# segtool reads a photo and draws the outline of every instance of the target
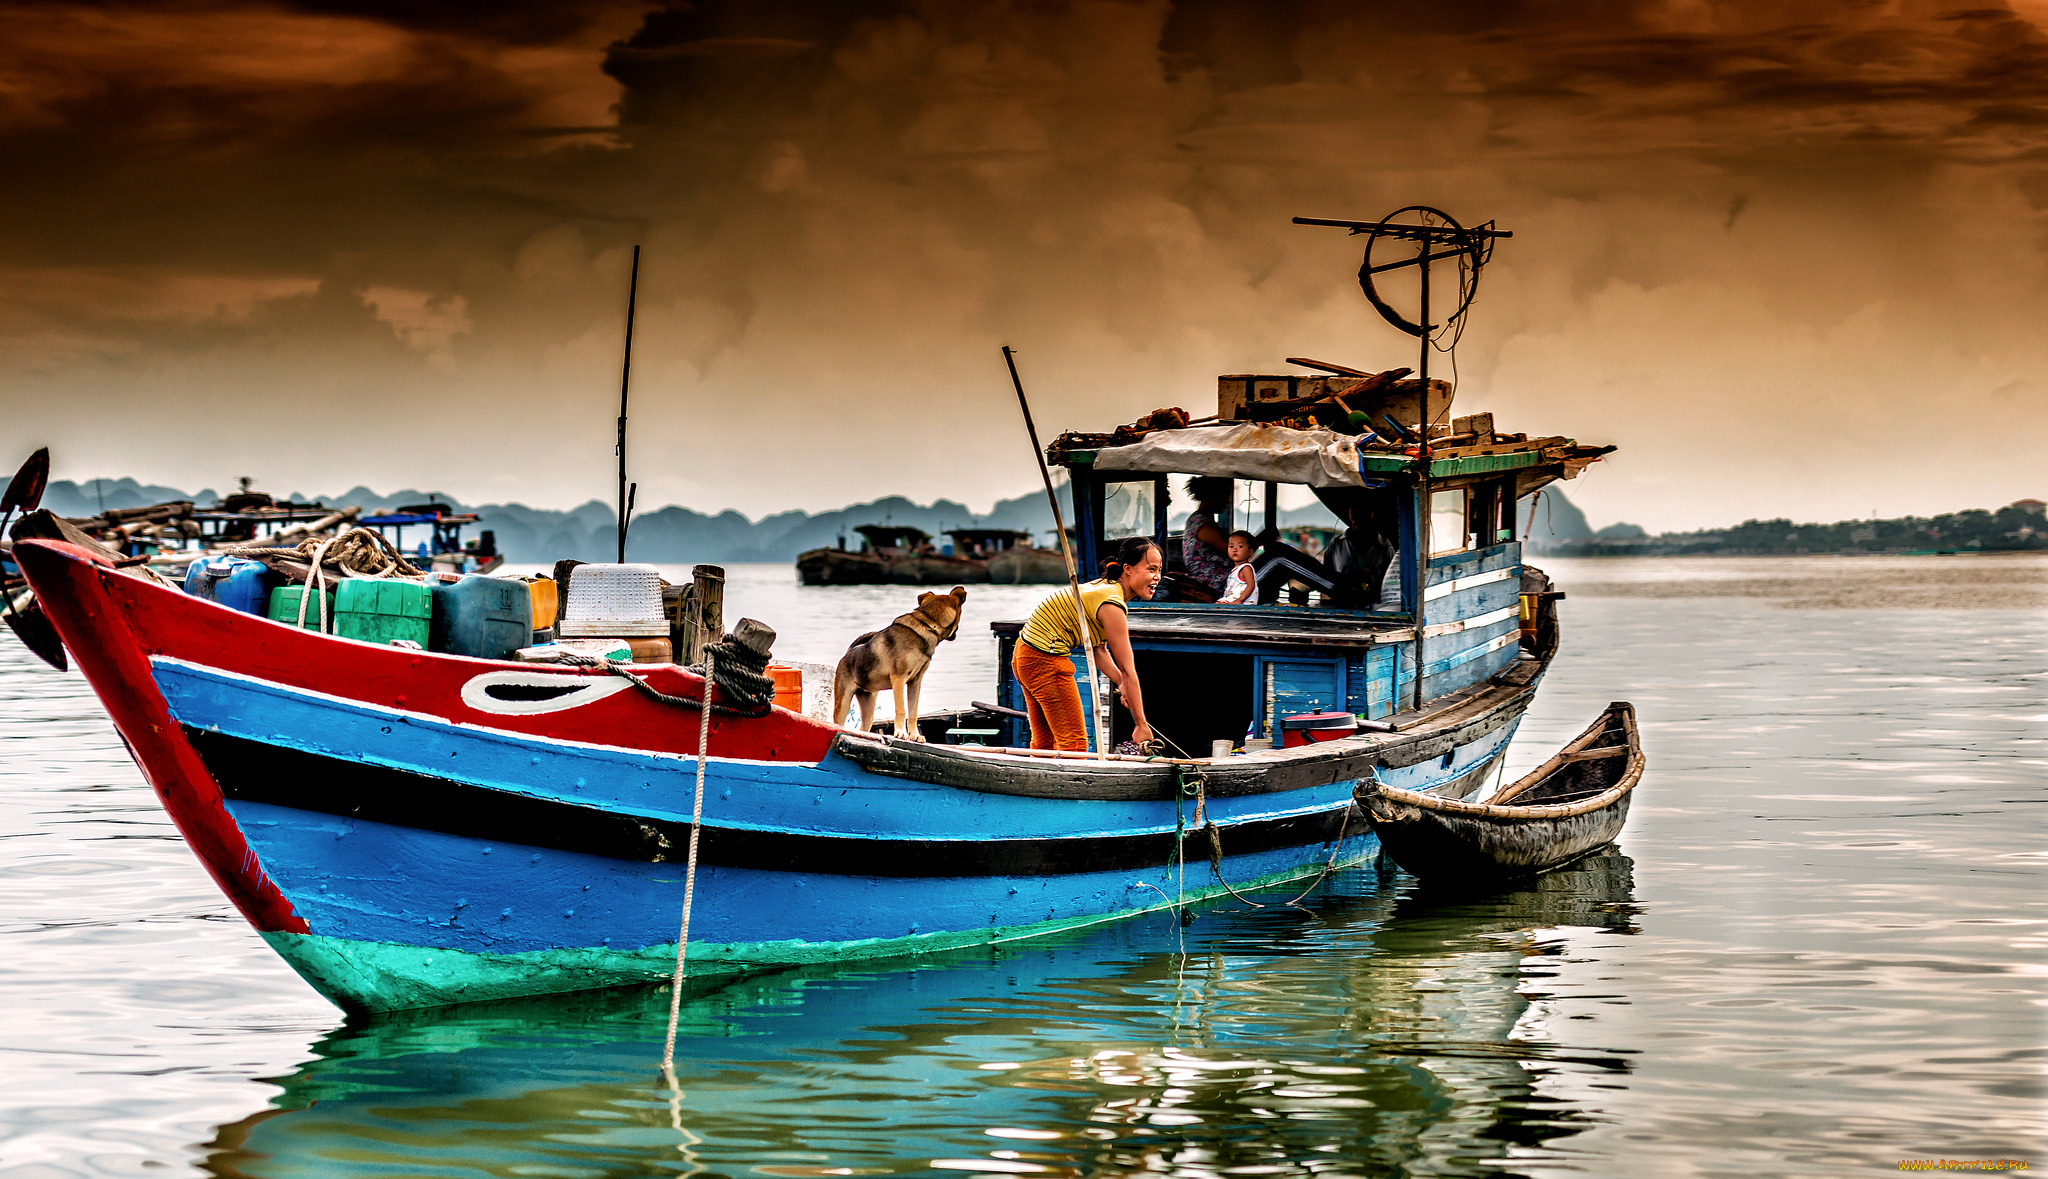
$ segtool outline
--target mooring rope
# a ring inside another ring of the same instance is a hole
[[[1206,814],[1206,776],[1198,773],[1195,777],[1196,791],[1195,823],[1205,829],[1210,847],[1210,862],[1217,881],[1236,899],[1254,908],[1264,908],[1264,904],[1252,901],[1236,891],[1225,877],[1222,868],[1223,855],[1218,827]]]
[[[1284,907],[1291,907],[1296,905],[1318,887],[1333,869],[1337,858],[1341,852],[1342,844],[1348,832],[1349,819],[1357,808],[1355,803],[1351,803],[1346,806],[1338,835],[1334,841],[1331,856],[1319,873],[1302,892],[1284,903]]]
[[[679,1015],[680,998],[684,981],[687,946],[694,898],[694,882],[698,864],[705,776],[708,759],[708,740],[713,704],[715,657],[707,648],[700,719],[699,744],[691,826],[688,846],[685,888],[663,1061],[663,1069],[673,1077],[673,1055]]]
[[[626,680],[642,694],[655,701],[673,707],[696,711],[706,708],[706,702],[662,691],[628,669],[628,665],[618,661],[568,652],[564,652],[544,661],[550,665],[603,670]],[[754,718],[765,715],[772,700],[773,680],[769,679],[770,690],[768,702],[745,708],[736,707],[718,699],[710,702],[710,711],[723,716]],[[745,699],[744,694],[729,687],[732,680],[723,663],[709,667],[703,672],[707,699],[712,682],[716,682],[722,694],[730,694]],[[714,664],[713,649],[707,649],[707,665]]]

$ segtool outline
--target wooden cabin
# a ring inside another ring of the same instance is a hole
[[[1422,460],[1420,391],[1394,388],[1387,403],[1406,427],[1346,434],[1305,416],[1276,424],[1245,420],[1147,433],[1128,445],[1117,435],[1064,434],[1048,448],[1048,458],[1068,469],[1078,564],[1091,571],[1117,539],[1136,534],[1152,536],[1166,552],[1169,572],[1182,570],[1180,535],[1168,527],[1169,505],[1188,475],[1222,476],[1259,485],[1264,519],[1217,521],[1223,529],[1277,532],[1278,490],[1285,482],[1307,487],[1340,518],[1371,519],[1396,551],[1382,600],[1367,610],[1323,604],[1224,605],[1166,600],[1130,603],[1130,630],[1149,721],[1174,755],[1204,757],[1216,740],[1271,739],[1279,745],[1285,717],[1342,711],[1370,721],[1399,722],[1503,673],[1516,660],[1524,631],[1522,544],[1515,531],[1517,501],[1556,479],[1570,478],[1613,447],[1582,447],[1569,438],[1499,434],[1489,414],[1430,423],[1429,463]],[[1010,709],[1025,707],[1009,663],[1022,620],[993,623],[1000,644],[998,702]],[[1222,377],[1222,417],[1258,405],[1244,391],[1300,385],[1304,378]],[[1113,711],[1113,741],[1125,740],[1133,724],[1119,701]],[[1027,744],[1024,722],[1008,717],[1003,744]],[[1432,384],[1429,410],[1448,419],[1449,395]]]

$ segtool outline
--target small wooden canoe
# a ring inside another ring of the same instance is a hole
[[[1625,823],[1632,793],[1645,765],[1632,704],[1615,701],[1586,730],[1538,768],[1481,802],[1467,802],[1390,787],[1369,779],[1360,783],[1354,796],[1379,836],[1384,852],[1397,864],[1427,881],[1441,883],[1479,882],[1535,874],[1562,866],[1615,840]]]

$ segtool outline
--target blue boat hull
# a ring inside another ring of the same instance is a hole
[[[688,973],[704,980],[810,964],[890,958],[1023,938],[1289,881],[1371,859],[1378,847],[1352,796],[1362,777],[1407,789],[1464,795],[1500,761],[1541,668],[1384,733],[1231,759],[1057,759],[1015,750],[940,747],[843,731],[777,708],[760,714],[713,710],[701,825],[692,827],[703,676],[671,665],[634,672],[645,692],[606,670],[534,667],[394,648],[297,630],[110,571],[88,551],[29,541],[24,562],[39,597],[189,846],[250,923],[317,989],[348,1011],[392,1010],[657,981],[672,971],[692,843],[699,847]]]
[[[316,987],[346,1009],[392,1009],[663,980],[673,971],[696,760],[510,734],[283,687],[175,660],[152,662],[164,700],[217,781],[248,846],[307,925],[307,933],[266,932],[269,943]],[[893,957],[1043,934],[1283,881],[1371,859],[1378,843],[1350,806],[1354,780],[1277,793],[1200,800],[1224,853],[1212,861],[1206,835],[1195,827],[1197,799],[1101,801],[995,795],[870,774],[835,752],[810,765],[711,758],[687,967],[704,979],[829,961]],[[1382,773],[1382,779],[1425,790],[1486,773],[1508,745],[1512,722],[1438,760]]]

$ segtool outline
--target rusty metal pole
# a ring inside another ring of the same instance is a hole
[[[1425,606],[1431,538],[1430,470],[1432,461],[1429,369],[1432,324],[1430,318],[1430,235],[1424,233],[1420,247],[1420,355],[1417,372],[1420,385],[1419,417],[1420,429],[1418,489],[1420,502],[1417,527],[1418,547],[1414,618],[1414,706],[1419,711],[1423,702],[1425,666],[1424,656]]]

